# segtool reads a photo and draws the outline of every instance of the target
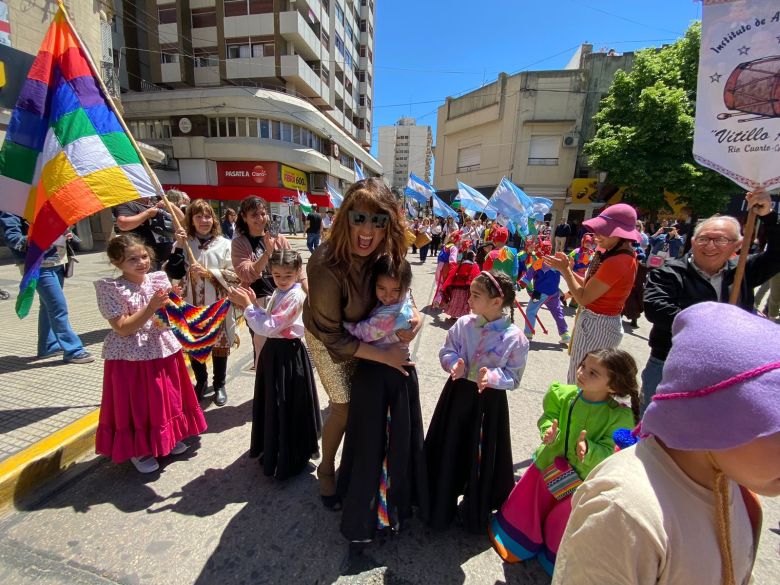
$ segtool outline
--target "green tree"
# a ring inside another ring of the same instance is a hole
[[[649,211],[668,208],[664,198],[664,190],[678,194],[698,215],[707,215],[721,210],[736,186],[719,174],[697,164],[692,155],[698,63],[701,29],[700,23],[693,23],[684,37],[673,44],[659,49],[649,49],[638,52],[631,72],[617,71],[609,94],[602,102],[602,107],[594,118],[597,130],[594,138],[585,145],[584,150],[592,167],[609,172],[609,183],[626,187],[625,200]]]

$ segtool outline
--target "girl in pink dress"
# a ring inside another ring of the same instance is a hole
[[[206,423],[191,382],[179,343],[169,328],[162,328],[153,317],[156,311],[166,304],[171,285],[164,272],[148,273],[153,259],[153,252],[137,237],[124,234],[111,239],[107,249],[109,260],[123,273],[118,279],[104,278],[95,282],[99,310],[112,327],[103,344],[104,372],[103,391],[96,440],[96,453],[111,457],[116,464],[130,459],[140,473],[152,473],[159,468],[156,457],[183,454],[188,448],[182,439],[199,434],[206,429]]]

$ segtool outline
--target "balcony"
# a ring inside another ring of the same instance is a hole
[[[181,83],[182,79],[181,66],[177,61],[176,63],[161,63],[161,81],[164,83]]]
[[[322,82],[320,78],[308,65],[300,55],[283,55],[281,58],[281,74],[283,78],[294,83],[304,95],[317,96],[321,95]]]
[[[120,97],[120,86],[119,71],[113,65],[113,63],[107,62],[101,62],[101,77],[111,97]]]
[[[359,129],[357,135],[358,142],[363,146],[370,146],[371,142],[371,137],[370,132],[365,129]]]
[[[274,16],[271,12],[270,14],[254,14],[239,16],[224,17],[224,35],[225,39],[249,37],[268,36],[274,35]]]
[[[294,44],[297,53],[310,60],[320,60],[322,45],[320,40],[304,18],[298,11],[288,11],[280,13],[280,33],[282,37]]]
[[[196,86],[201,86],[220,85],[221,81],[218,66],[211,66],[207,67],[194,67],[194,82]]]
[[[249,57],[247,58],[238,58],[226,60],[226,79],[256,78],[275,77],[276,73],[275,68],[275,57]]]
[[[168,24],[160,24],[158,28],[159,44],[177,44],[179,41],[177,23],[170,23]]]
[[[218,36],[216,27],[204,27],[202,28],[193,29],[192,40],[192,48],[213,47],[218,46]]]
[[[369,97],[373,98],[373,96],[372,85],[366,82],[359,82],[359,93],[366,95]]]

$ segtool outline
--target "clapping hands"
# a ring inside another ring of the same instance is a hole
[[[459,358],[456,362],[454,366],[451,368],[450,373],[452,379],[455,380],[465,377],[465,363],[463,359]]]
[[[551,427],[547,429],[544,434],[542,441],[544,445],[549,445],[555,442],[558,434],[558,420],[554,419]]]

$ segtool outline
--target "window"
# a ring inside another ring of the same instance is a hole
[[[321,32],[321,41],[324,47],[329,51],[330,51],[330,37],[328,33],[323,29]]]
[[[217,118],[210,118],[209,121],[209,136],[212,137],[217,137],[218,135],[218,123]]]
[[[363,44],[362,43],[359,47],[359,53],[360,57],[366,57],[367,46]]]
[[[366,80],[365,71],[363,70],[358,70],[356,74],[356,76],[359,82],[365,82]]]
[[[173,24],[177,23],[177,10],[175,4],[168,5],[158,6],[158,19],[161,24]]]
[[[292,142],[297,143],[295,144],[300,144],[301,140],[301,129],[298,125],[293,125],[292,132]]]
[[[374,34],[374,30],[372,25],[369,22],[368,27],[368,32],[369,36],[373,38]]]
[[[349,22],[348,21],[345,25],[345,33],[346,39],[350,40],[354,45],[353,35],[354,37],[353,29]]]
[[[237,135],[239,137],[247,137],[247,117],[239,117],[236,119]]]
[[[367,52],[368,58],[370,62],[373,62],[373,53],[371,49],[372,48],[367,48]]]
[[[245,58],[249,58],[251,54],[250,51],[250,46],[247,42],[243,44],[227,44],[227,59]]]
[[[342,8],[338,2],[335,5],[335,10],[336,18],[343,26],[345,17],[343,8]]]
[[[254,43],[252,45],[252,57],[273,57],[275,53],[275,46],[272,41],[268,42]]]
[[[281,140],[287,142],[292,142],[292,128],[291,124],[282,122],[281,125]]]
[[[459,149],[458,153],[457,172],[467,172],[479,169],[480,167],[481,153],[481,145],[476,145]]]
[[[328,11],[330,7],[329,0],[321,0],[321,3],[325,10]]]
[[[271,125],[272,131],[271,138],[277,140],[281,140],[280,123],[279,121],[272,121]]]
[[[269,120],[265,119],[260,119],[260,137],[266,139],[270,138],[270,124]]]
[[[560,136],[546,136],[532,135],[529,148],[529,152],[528,165],[554,166],[558,166],[559,151],[561,140]]]
[[[369,86],[372,84],[372,76],[370,72],[367,72],[366,75],[366,79]]]
[[[329,74],[329,70],[324,64],[322,65],[321,66],[321,71],[320,73],[322,81],[329,85],[329,81],[330,79]]]
[[[344,43],[338,33],[336,33],[335,36],[335,45],[337,49],[342,56],[344,56],[345,49],[344,48]]]
[[[247,0],[224,0],[224,9],[225,17],[248,15],[248,7]]]
[[[192,11],[192,28],[198,28],[212,27],[216,26],[216,11],[214,7],[209,8],[193,9]]]
[[[351,81],[347,78],[344,82],[344,88],[346,93],[351,94],[353,93],[353,85]]]
[[[162,64],[169,63],[179,63],[179,54],[170,52],[160,52],[160,61]]]
[[[249,0],[249,14],[264,14],[273,12],[273,0]]]
[[[350,67],[352,67],[353,63],[353,59],[351,53],[347,49],[344,54],[345,62],[345,66],[349,68]]]
[[[362,32],[366,32],[367,30],[367,22],[365,19],[361,19],[359,22],[359,30]]]
[[[218,121],[218,128],[219,136],[222,137],[226,137],[228,136],[227,129],[227,118],[219,118]]]
[[[203,48],[196,48],[194,51],[195,58],[194,59],[194,67],[218,67],[219,63],[219,60],[217,47],[205,47]]]
[[[248,118],[248,137],[258,137],[258,124],[259,120],[254,118]]]

